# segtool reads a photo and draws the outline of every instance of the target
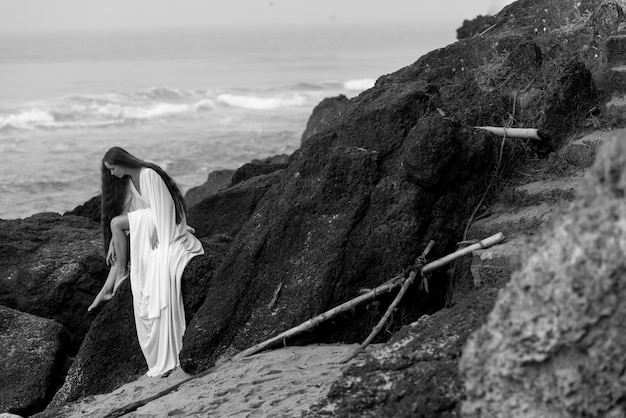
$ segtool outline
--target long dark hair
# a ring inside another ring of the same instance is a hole
[[[128,190],[128,179],[112,176],[104,163],[122,166],[132,168],[140,168],[145,167],[150,168],[157,172],[164,182],[167,187],[174,202],[176,213],[176,223],[180,224],[186,215],[186,205],[180,189],[172,178],[160,167],[156,164],[139,159],[120,147],[112,147],[105,154],[102,160],[101,170],[102,188],[101,219],[101,224],[103,237],[104,251],[107,253],[111,238],[110,222],[113,218],[121,213]]]

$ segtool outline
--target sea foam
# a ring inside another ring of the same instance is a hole
[[[43,102],[39,102],[30,106],[11,109],[5,114],[0,113],[0,130],[28,130],[39,129],[103,127],[123,124],[127,122],[155,119],[196,113],[215,109],[215,101],[205,96],[196,94],[186,94],[170,89],[159,88],[145,91],[126,93],[109,93],[98,95],[70,95],[54,100]]]
[[[0,117],[0,129],[4,129],[11,128],[21,130],[31,130],[38,126],[45,126],[54,122],[54,116],[49,112],[35,108],[26,109],[16,114],[10,114],[5,117]]]
[[[369,78],[359,79],[349,80],[344,83],[344,88],[348,90],[355,90],[360,91],[368,89],[374,86],[376,80]]]
[[[280,95],[271,97],[263,97],[247,95],[225,94],[220,94],[217,98],[219,102],[234,107],[238,107],[246,109],[265,110],[272,110],[276,109],[302,106],[307,103],[307,97],[297,94]]]

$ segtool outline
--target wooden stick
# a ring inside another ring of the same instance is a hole
[[[384,284],[358,297],[348,301],[336,307],[306,321],[298,326],[292,328],[274,337],[264,341],[239,353],[232,357],[232,360],[235,361],[256,353],[273,344],[289,337],[314,327],[336,315],[353,307],[360,303],[373,298],[380,294],[385,294],[401,284],[405,276],[399,275]]]
[[[541,140],[543,139],[540,135],[538,129],[530,128],[506,128],[502,127],[480,126],[474,127],[478,129],[486,130],[500,136],[504,136],[512,138],[529,139]]]
[[[495,23],[485,30],[479,34],[478,35],[479,37],[483,35],[487,32],[492,29],[498,25],[498,22]]]
[[[499,232],[476,243],[456,251],[444,257],[434,261],[426,265],[422,268],[422,273],[426,273],[443,266],[475,250],[492,246],[501,242],[504,238],[503,233]]]
[[[232,357],[233,361],[252,355],[275,343],[302,332],[312,328],[342,312],[347,310],[357,305],[362,302],[373,298],[380,294],[386,293],[403,283],[404,276],[398,275],[384,284],[358,297],[348,301],[336,307],[306,321],[305,322],[282,333],[245,350]],[[426,273],[442,266],[474,250],[491,246],[496,244],[503,239],[503,233],[498,233],[479,242],[459,250],[447,256],[428,264],[421,269],[422,273]]]
[[[345,363],[351,360],[359,354],[376,336],[381,330],[389,318],[412,283],[417,274],[417,271],[413,270],[402,286],[398,294],[389,307],[383,316],[363,343],[358,346],[353,352],[342,360],[341,363]],[[425,257],[430,251],[434,245],[434,241],[431,240],[422,254],[421,257]]]

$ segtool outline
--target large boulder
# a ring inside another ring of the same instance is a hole
[[[486,34],[465,39],[426,54],[413,64],[377,80],[377,85],[390,84],[419,79],[431,85],[430,94],[435,105],[449,117],[471,124],[536,128],[545,133],[546,142],[539,146],[542,152],[554,151],[569,134],[583,126],[590,112],[599,104],[601,92],[607,89],[605,42],[610,35],[615,33],[624,17],[615,7],[600,0],[577,2],[566,0],[519,0],[507,6],[495,16],[497,23]],[[475,98],[483,95],[487,100],[480,100],[483,106],[477,106]],[[519,60],[514,58],[522,53],[528,60]],[[469,102],[468,108],[459,104]]]
[[[87,314],[87,308],[100,289],[106,277],[108,269],[104,260],[99,225],[83,217],[43,213],[23,219],[13,220],[0,220],[0,304],[39,316],[53,319],[65,326],[70,333],[72,352],[76,352],[94,317]]]
[[[78,206],[71,211],[66,212],[62,215],[66,216],[69,215],[82,216],[87,218],[99,224],[101,221],[101,199],[102,195],[98,195],[90,199],[83,204]]]
[[[327,416],[326,411],[333,410],[332,416],[337,418],[350,417],[413,417],[446,418],[459,417],[459,410],[464,394],[463,386],[458,371],[458,359],[469,335],[483,324],[492,308],[497,295],[497,289],[478,290],[451,308],[442,310],[430,316],[425,316],[400,330],[382,347],[373,349],[346,370],[341,378],[333,384],[326,398],[312,408],[306,416],[310,418]]]
[[[477,15],[474,19],[468,20],[469,19],[464,20],[461,27],[457,28],[456,33],[457,33],[456,38],[460,40],[461,39],[469,38],[475,35],[480,34],[484,32],[490,30],[497,21],[496,17],[488,15],[485,16],[481,15]]]
[[[253,213],[258,203],[270,187],[279,181],[280,172],[274,172],[270,174],[256,177],[228,188],[204,199],[189,209],[187,220],[189,225],[194,226],[196,237],[207,237],[218,234],[234,237]]]
[[[236,236],[231,250],[210,288],[205,302],[190,325],[181,357],[182,366],[193,372],[206,368],[221,355],[235,352],[291,327],[358,294],[358,289],[379,284],[407,265],[422,251],[429,239],[435,239],[438,252],[449,250],[454,244],[451,237],[458,234],[472,206],[458,206],[457,201],[473,202],[497,156],[497,142],[490,135],[465,128],[440,116],[432,109],[427,116],[418,117],[429,111],[428,98],[418,86],[408,84],[388,92],[372,91],[362,96],[362,101],[355,111],[342,117],[342,122],[306,143],[276,184],[266,192],[251,217]],[[373,316],[365,315],[331,330],[322,327],[315,338],[359,341],[369,329]],[[407,318],[417,319],[421,314],[442,308],[446,284],[445,277],[433,285],[430,295],[412,294],[420,303],[406,305]]]
[[[146,363],[138,343],[134,317],[130,284],[128,280],[120,286],[114,298],[98,309],[98,314],[85,338],[83,343],[66,377],[63,385],[55,395],[44,416],[57,416],[59,407],[65,403],[90,395],[108,392],[135,379],[147,371]],[[184,272],[181,284],[186,320],[190,321],[202,303],[212,280],[213,272],[221,262],[227,249],[230,244],[230,240],[219,237],[209,240],[202,240],[205,255],[194,257],[188,264]]]
[[[316,134],[328,128],[338,120],[345,111],[346,107],[350,104],[350,100],[344,95],[340,95],[335,97],[325,98],[314,108],[312,113],[307,122],[307,124],[301,138],[301,145],[303,143]]]
[[[187,207],[190,208],[206,198],[230,186],[235,170],[224,169],[213,171],[209,174],[205,183],[199,186],[189,189],[186,193],[184,197]]]
[[[626,319],[626,282],[623,277],[626,272],[626,201],[626,137],[616,137],[601,146],[594,165],[587,174],[585,187],[569,212],[554,217],[555,223],[534,241],[525,257],[522,268],[514,273],[510,282],[501,293],[487,323],[471,337],[460,362],[467,396],[462,409],[465,417],[557,418],[574,417],[620,417],[626,415],[626,377],[623,366],[626,362],[626,334],[622,331]]]
[[[278,154],[276,155],[275,155],[263,158],[253,159],[251,161],[252,163],[271,164],[289,164],[292,158],[292,155],[286,154]]]
[[[62,374],[67,353],[68,335],[63,326],[53,320],[43,318],[11,309],[0,305],[0,412],[9,412],[24,415],[29,415],[44,408],[58,386],[62,381]]]
[[[272,173],[279,170],[286,168],[289,164],[281,163],[274,163],[250,162],[252,163],[247,163],[240,167],[236,170],[232,177],[231,186],[233,186],[249,179],[255,177]]]

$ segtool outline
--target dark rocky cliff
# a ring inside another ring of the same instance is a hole
[[[471,37],[425,55],[413,64],[378,79],[374,87],[343,104],[330,125],[314,133],[279,171],[253,177],[204,199],[192,207],[189,214],[208,253],[193,260],[183,279],[188,326],[180,359],[185,370],[194,373],[358,295],[359,288],[379,285],[412,263],[431,239],[436,243],[431,259],[454,250],[494,174],[503,180],[530,155],[544,157],[584,124],[602,102],[606,88],[604,42],[622,20],[621,8],[610,2],[600,7],[600,1],[520,0],[496,15],[496,25],[484,35]],[[87,395],[106,391],[137,376],[144,368],[128,319],[129,293],[127,287],[101,310],[91,327],[53,404],[57,406]],[[432,378],[443,364],[441,387],[450,387],[451,393],[435,393],[427,416],[456,416],[462,396],[454,361],[470,331],[479,325],[495,295],[488,293],[455,332],[454,342],[428,365]],[[464,314],[464,310],[441,311],[449,294],[449,273],[441,269],[432,279],[429,293],[415,285],[405,297],[389,330],[395,331],[429,313],[433,319],[411,329],[425,334]],[[380,312],[363,306],[288,343],[362,341],[380,317]],[[506,140],[474,127],[481,125],[538,128],[546,139],[537,145],[525,140]],[[414,400],[410,396],[400,399],[380,398],[359,410],[393,411],[394,416],[411,416]],[[427,401],[428,393],[417,386],[428,384],[411,365],[405,367],[416,372],[403,377],[417,387],[413,393]],[[67,216],[57,221],[70,227],[79,217]],[[370,368],[395,368],[387,363],[373,364]],[[338,385],[332,396],[339,400],[343,393]],[[98,225],[91,221],[90,232],[97,236]],[[344,416],[356,412],[347,404]],[[420,356],[408,356],[411,362],[420,362]],[[6,298],[20,290],[9,288]],[[390,297],[378,298],[385,307]]]

